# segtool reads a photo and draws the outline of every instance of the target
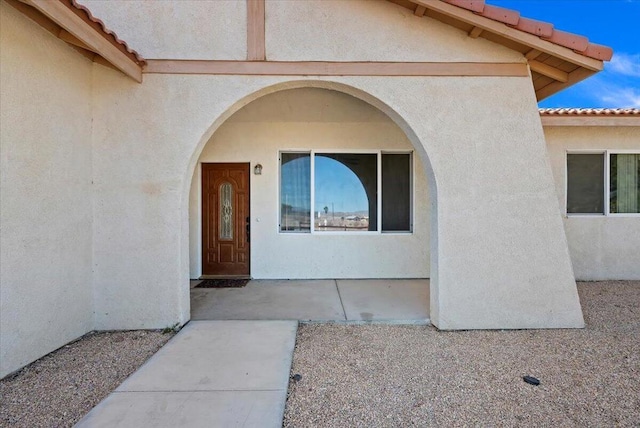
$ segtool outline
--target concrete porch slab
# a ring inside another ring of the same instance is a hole
[[[191,290],[191,319],[196,320],[281,320],[322,321],[345,320],[345,316],[334,280],[252,280],[243,288],[210,289],[196,288]]]
[[[398,324],[423,324],[429,322],[429,279],[390,279],[332,280],[252,280],[245,288],[207,289],[196,288],[191,290],[191,314],[193,320],[252,320],[298,320],[304,322],[372,323],[380,322]]]
[[[235,426],[281,426],[297,327],[296,321],[192,321],[105,400],[97,406],[78,423],[78,427],[124,426],[218,426],[222,427]]]
[[[351,321],[418,320],[427,320],[429,316],[429,279],[397,280],[368,280],[337,280],[338,287],[347,319]]]

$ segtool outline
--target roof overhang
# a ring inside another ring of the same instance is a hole
[[[589,42],[586,37],[555,30],[552,24],[520,17],[519,12],[485,4],[484,0],[388,0],[399,5],[414,10],[415,15],[428,17],[450,25],[468,33],[469,37],[476,38],[481,37],[522,53],[528,62],[535,91],[538,102],[602,70],[604,60],[610,60],[612,53],[611,48]]]
[[[105,28],[102,22],[94,18],[86,8],[78,4],[73,0],[7,0],[8,3],[60,39],[73,46],[85,56],[93,61],[115,68],[138,82],[142,82],[142,69],[145,62],[135,51],[130,50],[124,42],[118,39],[116,35]]]
[[[472,38],[481,37],[522,53],[528,66],[536,96],[539,101],[602,70],[604,61],[611,60],[612,48],[588,42],[586,37],[555,30],[552,24],[521,17],[517,11],[484,4],[485,0],[388,0],[411,10],[418,16],[427,16],[464,31]],[[146,61],[132,50],[99,20],[93,17],[88,9],[73,0],[5,0],[10,4],[59,38],[71,45],[88,58],[121,71],[140,83]],[[259,3],[264,0],[254,0]]]

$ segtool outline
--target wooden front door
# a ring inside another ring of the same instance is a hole
[[[249,276],[250,268],[249,229],[250,225],[249,202],[249,177],[250,165],[246,163],[220,163],[210,164],[202,163],[202,249],[203,275],[238,276]]]

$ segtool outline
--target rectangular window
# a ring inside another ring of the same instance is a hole
[[[603,151],[603,153],[567,153],[567,214],[640,214],[640,153],[623,153],[611,151]]]
[[[280,191],[281,199],[281,209],[280,230],[284,232],[310,232],[310,220],[311,204],[310,185],[311,157],[310,153],[281,153],[281,187]]]
[[[609,209],[610,213],[640,213],[640,154],[610,154],[609,183]]]
[[[412,160],[410,153],[300,153],[282,152],[281,156],[280,213],[280,232],[287,232],[411,232],[412,192]]]
[[[335,154],[319,153],[314,156],[315,166],[314,170],[315,180],[314,184],[315,204],[314,231],[377,231],[377,154]]]
[[[604,213],[604,154],[567,154],[567,161],[568,186],[567,190],[567,213]]]
[[[382,211],[382,231],[407,231],[411,230],[411,175],[412,170],[411,166],[411,155],[406,153],[398,154],[389,154],[382,154],[382,196],[383,200]]]

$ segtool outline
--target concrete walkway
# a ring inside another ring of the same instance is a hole
[[[195,321],[188,324],[145,364],[79,422],[77,427],[278,427],[282,425],[288,383],[297,327],[297,321]]]
[[[283,418],[298,320],[306,321],[360,323],[376,322],[395,323],[429,323],[429,280],[290,280],[278,281],[253,280],[243,289],[191,289],[192,320],[182,330],[111,394],[83,418],[76,426],[83,427],[281,427]]]
[[[244,288],[226,288],[222,289],[192,288],[191,293],[191,315],[193,320],[298,320],[303,321],[357,323],[378,322],[412,324],[429,322],[429,279],[395,280],[332,280],[252,280]]]

